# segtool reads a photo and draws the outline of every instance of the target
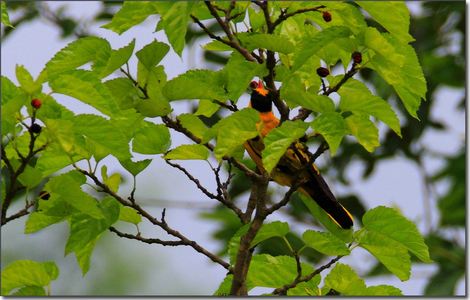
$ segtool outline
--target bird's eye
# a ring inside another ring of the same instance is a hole
[[[251,81],[250,86],[251,89],[255,89],[258,88],[258,82],[256,81]]]

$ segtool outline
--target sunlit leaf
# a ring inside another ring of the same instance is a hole
[[[193,144],[189,145],[181,145],[175,148],[170,151],[165,155],[165,159],[174,160],[207,160],[209,154],[209,150],[205,146],[197,144]]]

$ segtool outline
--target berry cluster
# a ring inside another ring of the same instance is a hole
[[[38,134],[41,132],[42,128],[39,124],[35,123],[34,123],[30,126],[29,131],[33,133]],[[36,110],[40,108],[42,104],[42,101],[39,99],[36,98],[31,101],[31,106]]]

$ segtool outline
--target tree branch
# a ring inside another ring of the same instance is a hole
[[[124,238],[137,240],[148,244],[157,244],[165,246],[175,246],[186,245],[185,243],[180,240],[181,241],[167,241],[155,238],[145,238],[141,236],[140,235],[140,234],[133,235],[133,234],[124,233],[120,231],[114,227],[110,226],[109,230],[114,233],[120,237]]]
[[[28,210],[35,205],[35,201],[31,201],[33,202],[27,202],[24,208],[19,211],[16,213],[8,217],[6,217],[4,222],[2,222],[1,226],[5,225],[6,224],[11,221],[12,221],[21,217],[29,214],[30,213]]]
[[[307,275],[302,277],[298,277],[291,283],[283,286],[283,287],[275,289],[272,293],[272,294],[277,295],[286,295],[288,290],[296,287],[299,283],[304,282],[306,282],[310,280],[316,275],[329,268],[341,258],[344,257],[340,255],[332,259],[331,261],[317,269],[313,272]]]
[[[287,10],[281,12],[281,13],[277,20],[275,20],[272,24],[273,29],[275,28],[284,21],[291,17],[302,13],[314,11],[318,11],[321,9],[326,8],[326,6],[322,5],[319,6],[310,8],[300,9],[290,13],[287,13]]]

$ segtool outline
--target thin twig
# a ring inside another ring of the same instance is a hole
[[[318,11],[324,8],[326,8],[326,6],[322,5],[319,6],[310,8],[300,9],[290,13],[287,13],[287,10],[281,11],[281,13],[277,20],[276,20],[272,23],[272,27],[274,28],[289,18],[298,14],[315,11]]]
[[[25,207],[16,213],[10,216],[5,218],[5,222],[2,222],[2,226],[13,220],[17,219],[30,213],[29,208],[33,207],[35,205],[35,201],[30,201],[32,202],[27,202]]]
[[[178,241],[169,241],[163,240],[156,238],[145,238],[141,236],[138,234],[134,235],[132,234],[124,233],[120,231],[114,227],[110,227],[109,230],[114,233],[118,235],[120,237],[137,240],[148,244],[157,244],[165,246],[177,246],[184,245],[188,246],[184,242],[180,240]]]

